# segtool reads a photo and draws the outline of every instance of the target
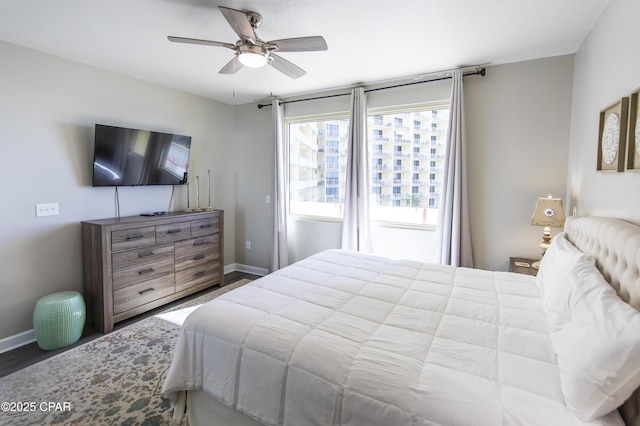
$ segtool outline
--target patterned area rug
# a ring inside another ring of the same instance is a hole
[[[175,425],[170,402],[160,394],[169,365],[180,323],[194,307],[251,281],[243,279],[165,311],[165,315],[149,317],[0,379],[0,393],[2,406],[0,412],[0,425]]]

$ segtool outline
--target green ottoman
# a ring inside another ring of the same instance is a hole
[[[78,341],[82,333],[86,317],[86,310],[84,301],[80,293],[73,291],[65,291],[50,294],[39,299],[35,307],[33,315],[33,324],[36,338],[39,347],[44,350],[54,350],[74,343]]]

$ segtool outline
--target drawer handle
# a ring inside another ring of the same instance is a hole
[[[126,239],[127,241],[139,239],[144,237],[144,235],[142,234],[137,234],[135,235],[131,235],[126,237]]]
[[[204,225],[200,225],[200,229],[204,229],[209,228],[213,226],[212,224],[202,224]]]
[[[140,291],[139,292],[140,295],[144,295],[146,293],[151,292],[156,290],[153,288],[148,288]]]
[[[154,255],[154,252],[152,251],[147,251],[145,252],[140,252],[139,254],[139,258],[142,258],[152,256]]]
[[[195,278],[198,278],[203,276],[207,273],[205,271],[201,271],[196,273],[192,276]]]
[[[180,233],[182,232],[182,229],[180,228],[176,228],[174,229],[170,229],[166,232],[169,234],[173,234]]]
[[[147,268],[149,269],[142,270],[138,272],[140,274],[138,275],[143,275],[148,274],[154,272],[154,269],[152,268]]]
[[[193,258],[193,260],[200,260],[205,258],[205,255],[201,254],[202,255],[198,255]]]
[[[202,245],[207,244],[206,240],[198,240],[193,243],[193,246],[198,246]]]

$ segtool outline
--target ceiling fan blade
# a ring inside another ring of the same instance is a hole
[[[325,39],[321,36],[312,36],[308,37],[290,38],[269,41],[268,44],[277,46],[279,52],[292,52],[315,51],[320,51],[328,49]]]
[[[281,72],[293,79],[296,79],[305,75],[307,73],[304,70],[287,60],[279,56],[274,54],[270,54],[271,61],[269,61],[269,64]]]
[[[240,38],[248,40],[253,44],[255,44],[257,38],[253,28],[245,12],[229,8],[222,6],[218,6],[227,21]]]
[[[237,56],[233,56],[235,57],[223,67],[219,72],[221,74],[234,74],[240,69],[243,67],[243,64],[239,61]]]
[[[204,45],[224,47],[231,49],[235,49],[235,45],[233,44],[221,42],[206,40],[187,38],[184,37],[168,36],[168,40],[173,42]]]

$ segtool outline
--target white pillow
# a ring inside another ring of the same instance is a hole
[[[559,241],[556,260],[549,257],[548,267],[540,283],[544,289],[543,304],[549,323],[552,345],[557,355],[562,390],[568,407],[584,420],[592,420],[606,414],[620,406],[640,384],[640,312],[621,300],[599,272],[590,257],[573,253],[571,249],[563,245],[571,243],[565,238]],[[564,268],[555,262],[560,259],[568,262]],[[563,288],[553,288],[548,285],[552,283]]]
[[[555,236],[541,261],[538,273],[536,277],[536,283],[539,288],[544,306],[548,306],[553,309],[557,309],[560,307],[554,304],[562,304],[570,296],[565,293],[569,290],[565,284],[566,280],[566,274],[580,257],[586,256],[578,249],[566,238],[566,234],[563,232]]]

